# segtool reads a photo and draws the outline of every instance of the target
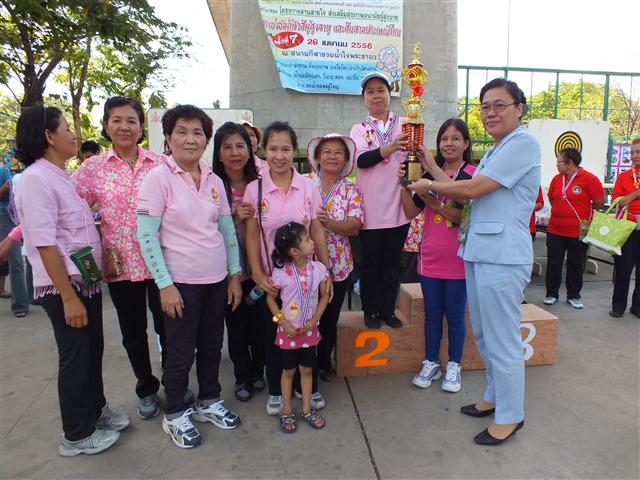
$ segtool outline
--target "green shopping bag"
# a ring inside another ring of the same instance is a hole
[[[609,215],[611,211],[620,200],[621,196],[614,200],[609,208],[604,213],[595,211],[587,234],[582,241],[612,255],[620,255],[622,247],[637,225],[635,222],[627,220],[628,208],[626,208],[623,218],[616,218]]]

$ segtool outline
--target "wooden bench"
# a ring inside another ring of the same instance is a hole
[[[384,325],[378,331],[365,328],[362,312],[343,311],[339,319],[336,349],[337,374],[341,376],[356,376],[380,374],[416,373],[420,370],[424,356],[424,305],[420,284],[401,284],[396,315],[404,323],[402,328],[394,329]],[[558,318],[538,306],[531,304],[522,304],[521,328],[526,366],[554,364],[556,356],[558,325]],[[467,310],[466,317],[467,332],[462,361],[462,370],[475,370],[484,368],[484,364],[475,344]],[[446,365],[448,341],[445,320],[440,355],[441,365]]]

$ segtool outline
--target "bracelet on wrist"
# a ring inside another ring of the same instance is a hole
[[[278,311],[272,318],[272,320],[275,324],[279,324],[280,323],[285,319],[284,315],[282,311]]]

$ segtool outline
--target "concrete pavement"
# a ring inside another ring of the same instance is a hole
[[[562,301],[551,307],[543,307],[544,279],[534,275],[526,293],[526,300],[554,312],[560,319],[556,365],[526,368],[526,427],[504,445],[492,448],[475,445],[472,437],[486,427],[492,419],[472,419],[459,413],[460,406],[480,400],[484,385],[484,371],[463,372],[461,392],[451,395],[440,390],[439,381],[424,391],[411,386],[411,375],[339,378],[319,386],[328,403],[323,413],[328,427],[317,432],[301,422],[295,435],[280,434],[277,418],[265,415],[266,391],[243,403],[233,397],[232,365],[225,350],[220,371],[226,405],[242,417],[242,425],[234,431],[222,431],[210,424],[198,424],[205,443],[191,451],[176,448],[161,428],[161,416],[145,421],[136,416],[135,382],[120,337],[116,315],[106,291],[104,295],[104,326],[105,336],[104,373],[105,391],[111,408],[132,417],[133,422],[114,447],[98,455],[63,458],[56,454],[61,428],[57,396],[57,353],[49,321],[41,308],[35,306],[27,317],[18,320],[11,314],[8,300],[0,300],[0,443],[0,477],[45,479],[152,478],[309,478],[354,479],[447,478],[640,478],[639,319],[627,313],[621,319],[610,318],[611,266],[601,264],[597,274],[586,274],[583,295],[585,310],[575,310]],[[544,248],[544,234],[535,241],[538,253]],[[192,371],[191,387],[197,390],[197,382]],[[159,373],[157,357],[153,368]],[[152,352],[158,352],[152,340]]]

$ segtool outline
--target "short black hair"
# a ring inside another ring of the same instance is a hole
[[[566,147],[559,151],[559,156],[563,156],[566,160],[572,162],[575,166],[579,166],[582,160],[581,154],[579,150],[573,147]]]
[[[144,112],[141,104],[139,100],[133,98],[120,96],[115,96],[107,99],[104,106],[101,135],[110,142],[112,141],[107,132],[105,126],[107,123],[113,109],[124,106],[129,106],[133,108],[137,115],[142,129],[141,135],[137,142],[139,145],[146,137],[144,131]]]
[[[80,147],[80,152],[84,153],[85,152],[92,152],[90,153],[96,154],[100,153],[100,145],[96,142],[92,140],[87,140],[83,142],[82,143]]]
[[[519,87],[516,82],[514,82],[502,77],[499,77],[492,80],[483,86],[480,92],[480,97],[479,97],[481,104],[487,91],[496,88],[504,87],[513,99],[515,103],[524,105],[523,116],[527,111],[526,97],[524,93]]]
[[[266,127],[263,133],[262,144],[263,149],[266,149],[270,136],[275,133],[279,133],[283,132],[287,133],[290,137],[294,150],[298,150],[297,136],[293,128],[289,124],[288,122],[278,121],[274,121]]]
[[[208,143],[213,134],[213,121],[203,110],[195,106],[186,104],[188,105],[178,105],[166,111],[161,119],[163,134],[165,137],[172,134],[176,124],[179,119],[191,120],[195,119],[200,120],[207,142]]]
[[[243,174],[244,180],[248,183],[258,178],[258,175],[253,156],[253,151],[251,145],[251,141],[248,133],[244,126],[234,122],[224,122],[217,130],[214,136],[214,141],[212,167],[213,172],[217,174],[222,179],[230,206],[231,204],[231,189],[230,182],[225,170],[224,165],[220,158],[220,152],[221,144],[229,137],[234,134],[240,135],[247,147],[248,153],[248,160],[243,169]]]
[[[27,167],[43,156],[49,145],[45,135],[46,130],[54,132],[59,128],[61,119],[63,114],[57,107],[47,107],[38,104],[24,109],[21,114],[17,122],[16,129],[16,150],[14,155],[21,163]]]

